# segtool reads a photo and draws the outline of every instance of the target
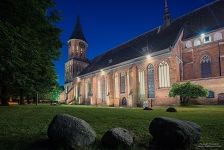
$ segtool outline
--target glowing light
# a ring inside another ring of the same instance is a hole
[[[149,59],[152,57],[148,54],[147,56],[146,54],[146,58]]]
[[[204,38],[205,36],[205,34],[203,32],[201,35],[201,38]]]
[[[79,81],[80,83],[80,78],[79,77],[76,78],[78,83]]]
[[[103,75],[105,74],[105,71],[103,70],[100,71],[102,76]]]

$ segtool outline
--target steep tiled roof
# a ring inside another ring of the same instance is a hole
[[[80,21],[80,19],[78,15],[75,27],[73,32],[70,38],[71,39],[78,39],[82,40],[86,42],[86,39],[83,33],[82,28]]]
[[[122,45],[110,50],[107,52],[95,58],[87,68],[83,70],[80,75],[82,75],[101,69],[132,59],[142,56],[146,55],[148,53],[155,52],[166,49],[173,46],[175,43],[182,30],[184,31],[183,40],[196,36],[204,32],[208,32],[219,28],[224,27],[224,0],[218,0],[214,2],[204,6],[185,15],[174,20],[169,26],[165,28],[163,27],[159,27],[141,35],[134,39]]]

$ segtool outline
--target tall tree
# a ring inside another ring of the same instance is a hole
[[[7,101],[10,95],[15,94],[19,95],[22,101],[25,95],[33,96],[32,93],[39,92],[50,91],[56,85],[56,74],[54,64],[53,62],[59,57],[60,53],[59,48],[61,47],[60,36],[61,30],[54,24],[61,19],[60,18],[58,12],[54,8],[55,4],[53,0],[24,0],[20,1],[14,0],[1,0],[0,5],[0,79],[0,91],[2,104],[7,104]]]

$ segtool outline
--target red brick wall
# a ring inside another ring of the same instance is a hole
[[[209,90],[213,91],[215,94],[215,98],[212,99],[208,98],[203,98],[193,99],[193,103],[196,104],[217,104],[218,102],[218,94],[220,93],[224,93],[224,77],[214,77],[210,78],[200,79],[191,80],[192,83],[197,84],[198,84]]]
[[[223,52],[224,54],[224,46],[222,45],[219,46],[217,42],[212,42],[214,43],[205,44],[201,46],[195,47],[194,46],[192,50],[186,49],[185,49],[183,54],[184,70],[184,80],[195,79],[201,78],[201,59],[204,55],[208,55],[211,59],[211,73],[212,71],[211,77],[216,77],[220,76],[220,72],[219,55],[219,49],[220,47],[221,56]],[[224,60],[222,60],[221,63],[222,68],[224,68]],[[224,71],[221,72],[224,74]]]

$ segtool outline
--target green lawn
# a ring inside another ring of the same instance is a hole
[[[184,108],[180,107],[177,108],[178,112],[176,113],[169,113],[165,112],[165,107],[156,108],[152,111],[145,111],[141,109],[131,109],[125,108],[121,109],[117,108],[106,108],[78,106],[50,106],[46,105],[34,106],[30,106],[20,106],[0,107],[0,150],[15,149],[30,149],[37,146],[38,142],[47,139],[47,135],[46,134],[49,123],[55,114],[62,113],[66,113],[78,117],[87,121],[95,130],[97,134],[97,141],[99,141],[105,131],[111,128],[117,127],[121,127],[126,128],[133,132],[136,136],[136,144],[138,148],[147,144],[150,138],[148,131],[148,127],[151,120],[155,117],[159,116],[163,116],[172,117],[184,120],[189,120],[198,123],[202,128],[202,136],[201,143],[217,143],[221,145],[224,150],[224,106],[193,106]]]

